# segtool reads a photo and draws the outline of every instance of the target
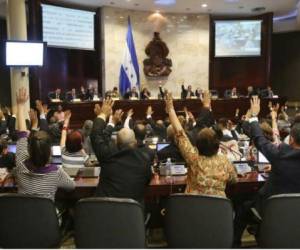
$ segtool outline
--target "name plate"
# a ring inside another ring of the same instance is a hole
[[[113,101],[117,101],[121,99],[118,97],[113,97],[111,98]]]
[[[60,102],[62,101],[59,99],[51,99],[51,102],[55,103]]]
[[[138,98],[136,97],[130,97],[130,100],[138,100]]]
[[[73,102],[81,102],[81,99],[77,98],[73,99]]]

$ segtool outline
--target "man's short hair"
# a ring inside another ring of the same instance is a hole
[[[293,127],[292,127],[290,135],[291,135],[291,136],[294,140],[296,144],[300,146],[300,123],[296,123],[296,125],[295,123]]]
[[[220,142],[216,133],[213,129],[209,128],[204,128],[198,133],[196,141],[196,144],[199,154],[202,155],[209,157],[216,155],[218,153],[219,147]]]

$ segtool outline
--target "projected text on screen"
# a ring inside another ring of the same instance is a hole
[[[94,12],[72,9],[42,4],[43,22],[43,40],[50,46],[83,49],[90,50],[94,50]]]

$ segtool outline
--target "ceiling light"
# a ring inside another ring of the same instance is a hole
[[[176,4],[176,0],[156,0],[153,2],[157,5],[165,5],[163,6],[175,5]]]
[[[204,3],[200,6],[203,8],[207,8],[209,6],[205,3]]]

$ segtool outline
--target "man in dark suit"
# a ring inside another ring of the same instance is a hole
[[[158,160],[161,161],[166,161],[169,157],[174,162],[184,162],[184,160],[174,140],[174,130],[172,126],[173,125],[169,125],[167,129],[167,141],[170,142],[170,145],[157,152]]]
[[[67,100],[70,102],[75,101],[73,100],[79,98],[76,92],[76,89],[74,88],[70,91],[72,92],[69,92],[67,96]]]
[[[122,114],[122,110],[117,110],[113,115],[110,123],[106,124],[106,120],[112,111],[113,102],[110,100],[105,100],[101,108],[97,103],[95,106],[95,112],[97,117],[94,121],[91,137],[91,141],[93,146],[94,151],[101,166],[101,179],[96,190],[96,196],[131,198],[143,203],[145,191],[151,177],[151,160],[148,154],[142,149],[138,148],[134,133],[131,129],[124,128],[119,131],[117,135],[117,145],[110,138],[116,124],[120,122]]]
[[[125,92],[124,99],[139,98],[139,94],[137,92],[136,87],[133,87],[131,90],[126,93]]]
[[[189,99],[194,96],[195,96],[194,92],[192,90],[192,86],[190,85],[189,84],[188,89],[185,89],[184,85],[182,85],[182,89],[181,96],[182,99]]]
[[[56,92],[53,92],[48,95],[50,99],[51,101],[51,99],[55,99],[63,101],[64,99],[64,97],[61,91],[62,90],[58,88],[54,91]]]
[[[300,193],[300,169],[299,165],[300,157],[300,124],[295,124],[292,128],[290,136],[290,141],[289,145],[283,143],[278,146],[271,143],[264,135],[259,125],[257,117],[260,111],[260,101],[257,96],[252,98],[251,105],[251,112],[252,118],[250,118],[250,135],[256,147],[269,161],[272,167],[269,177],[264,186],[259,191],[258,197],[252,203],[248,203],[240,208],[235,219],[235,242],[237,246],[240,242],[241,236],[249,220],[249,211],[256,211],[262,218],[263,214],[263,209],[266,199],[273,195],[293,193]]]

